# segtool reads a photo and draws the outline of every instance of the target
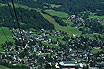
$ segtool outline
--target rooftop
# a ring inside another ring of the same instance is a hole
[[[75,62],[73,61],[63,61],[59,63],[60,65],[65,66],[76,66]]]

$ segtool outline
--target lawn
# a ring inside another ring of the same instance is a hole
[[[42,10],[38,8],[39,9],[33,8],[31,8],[25,5],[20,4],[16,3],[14,4],[16,8],[20,8],[27,9],[31,10],[29,9],[33,10],[37,10],[35,11],[40,12]],[[7,4],[4,4],[0,3],[0,6],[7,6]],[[12,3],[9,4],[12,6]]]
[[[28,6],[16,3],[15,2],[15,7],[18,8],[22,8],[32,10],[37,10],[35,11],[40,12],[42,10],[38,8],[39,9],[28,7]],[[11,2],[10,5],[12,5]]]
[[[18,8],[30,9],[29,8],[29,7],[25,5],[15,3],[15,7]],[[12,5],[12,3],[9,4]]]
[[[50,53],[46,54],[39,55],[39,57],[48,56],[46,55],[50,56]]]
[[[65,36],[48,36],[49,39],[50,37],[53,41],[57,41],[57,37],[58,38],[60,42],[65,43],[67,42],[62,40],[64,37]]]
[[[68,14],[64,12],[57,11],[51,10],[45,10],[45,12],[53,16],[55,16],[59,17],[64,18],[68,17]]]
[[[4,36],[6,35],[9,41],[12,41],[13,43],[14,39],[13,41],[12,36],[11,30],[10,30],[6,27],[0,27],[0,44],[6,42],[7,41],[6,37]],[[2,29],[4,30],[4,33],[3,32]],[[5,33],[6,34],[4,35],[4,34]]]
[[[94,35],[98,37],[99,36],[104,37],[104,35],[102,34],[96,33],[92,33],[94,34],[85,34],[81,36],[90,37],[94,37]]]
[[[90,12],[90,14],[89,18],[91,19],[92,18],[97,19],[95,18],[104,19],[104,16],[100,16],[94,15],[97,13],[94,13]]]
[[[104,19],[104,16],[89,16],[89,18],[95,18],[93,19],[99,18],[100,19]]]
[[[60,47],[53,44],[48,44],[47,42],[43,42],[43,45],[49,46],[51,48],[60,48]]]
[[[29,7],[28,6],[16,3],[14,4],[16,8],[20,8],[29,9]],[[0,3],[0,6],[9,6],[6,4]],[[11,5],[12,7],[12,3],[8,3]]]
[[[65,37],[63,36],[47,36],[50,38],[55,41],[57,40],[57,38],[61,39]]]
[[[61,5],[51,4],[49,5],[53,8],[57,8],[61,7]]]
[[[0,3],[0,6],[7,6],[7,4],[4,4]]]
[[[3,52],[3,50],[1,46],[0,47],[0,52]]]
[[[93,48],[92,53],[97,53],[103,51],[103,49],[94,49]]]
[[[103,21],[101,22],[99,23],[104,26],[104,21]]]
[[[10,68],[0,65],[0,69],[10,69]]]

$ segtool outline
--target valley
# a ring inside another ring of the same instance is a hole
[[[62,0],[58,1],[54,0],[16,0],[15,3],[16,10],[22,33],[22,38],[19,29],[17,25],[15,17],[13,11],[12,3],[10,2],[9,1],[10,6],[8,9],[8,7],[7,3],[3,1],[0,1],[0,10],[1,8],[0,15],[0,64],[0,68],[8,69],[8,68],[12,69],[13,68],[22,69],[26,68],[26,69],[30,68],[49,69],[55,69],[56,64],[62,61],[72,61],[76,62],[76,68],[88,69],[87,68],[87,67],[98,68],[104,68],[104,41],[104,23],[103,4],[103,0],[97,1],[93,2],[93,0],[85,0],[87,1],[79,0],[74,0],[76,1],[70,0],[71,1],[66,0]],[[83,66],[82,68],[80,65],[81,63]],[[11,9],[11,13],[9,9],[10,7]]]

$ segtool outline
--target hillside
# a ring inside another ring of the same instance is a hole
[[[10,68],[0,65],[0,69],[12,69]]]
[[[11,30],[10,30],[6,27],[0,27],[0,46],[2,42],[3,43],[7,41],[7,39],[8,37],[8,40],[13,42],[15,40],[12,39],[12,35]],[[7,37],[7,38],[5,37],[6,35]]]
[[[18,29],[16,20],[11,0],[9,0],[9,3],[10,7],[8,7],[7,0],[4,0],[0,1],[0,62],[0,69],[9,69],[7,68],[16,69],[56,69],[57,65],[59,65],[59,69],[63,67],[63,65],[61,66],[60,62],[68,62],[72,61],[75,66],[75,69],[88,69],[88,67],[93,67],[90,69],[104,69],[104,0],[14,0],[14,3],[16,11],[20,26],[21,29]],[[69,67],[71,66],[66,66]]]
[[[78,28],[71,27],[71,23],[72,24],[69,20],[67,21],[69,25],[66,27],[64,27],[60,25],[56,22],[54,18],[46,14],[42,13],[41,13],[43,16],[45,18],[50,22],[54,24],[56,30],[59,30],[57,31],[61,30],[65,32],[68,32],[70,35],[75,34],[80,35],[81,33],[82,32],[78,30]]]
[[[21,5],[16,4],[19,6],[15,6],[18,8],[16,8],[19,21],[19,22],[23,23],[25,23],[21,25],[21,28],[26,29],[32,28],[39,29],[54,29],[54,26],[47,20],[43,17],[42,17],[40,13],[33,9],[28,10],[30,9],[28,7],[28,9],[25,7]],[[4,6],[0,6],[1,11],[0,12],[0,16],[1,14],[0,19],[0,23],[2,23],[2,26],[8,27],[12,28],[10,27],[14,28],[12,27],[17,28],[17,24],[15,20],[15,16],[11,17],[10,10],[9,12],[8,6],[2,4],[0,4]],[[14,16],[13,9],[10,9],[12,10],[11,14],[12,12],[12,16],[13,14]],[[45,27],[46,24],[47,27]]]

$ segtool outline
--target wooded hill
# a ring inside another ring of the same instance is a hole
[[[59,5],[57,4],[62,5],[61,7],[57,8],[52,8],[55,10],[62,11],[66,12],[70,14],[77,14],[84,11],[89,11],[96,12],[96,10],[103,10],[104,8],[104,0],[17,0],[16,2],[20,3],[18,4],[23,4],[28,6],[31,7],[38,8],[42,8],[43,10],[43,6],[46,5],[49,7],[50,6],[46,4],[56,4]]]
[[[54,29],[54,25],[52,24],[43,17],[42,17],[40,13],[34,10],[30,9],[31,10],[27,9],[21,8],[16,8],[18,17],[21,27],[21,28],[26,29],[32,28],[39,29],[48,29],[46,30],[50,29]],[[17,28],[17,25],[14,14],[13,13],[14,13],[12,8],[12,11],[11,11],[13,16],[11,16],[10,12],[7,6],[0,6],[0,22],[2,25],[3,26],[8,27],[12,27]]]
[[[101,16],[101,12],[103,15],[103,11],[100,11],[104,9],[104,0],[16,0],[15,3],[16,3],[27,6],[31,8],[40,9],[44,10],[45,8],[42,6],[46,6],[49,8],[47,9],[52,9],[58,11],[62,11],[67,13],[71,15],[73,14],[76,15],[80,14],[82,12],[86,11],[90,11],[95,13],[96,12],[98,16],[100,14]],[[18,17],[21,23],[22,28],[26,29],[31,28],[40,29],[44,28],[45,29],[54,29],[54,25],[52,24],[40,15],[40,13],[35,10],[31,10],[22,8],[18,8],[16,9],[18,13]],[[0,19],[3,26],[12,27],[17,26],[13,24],[15,23],[16,24],[14,19],[11,17],[8,9],[6,5],[5,7],[0,7],[1,11],[0,9],[0,15],[1,15]],[[51,8],[49,4],[52,4],[61,5],[60,7],[56,8]],[[1,1],[0,2],[5,4],[5,2]],[[100,10],[99,12],[97,11]]]

